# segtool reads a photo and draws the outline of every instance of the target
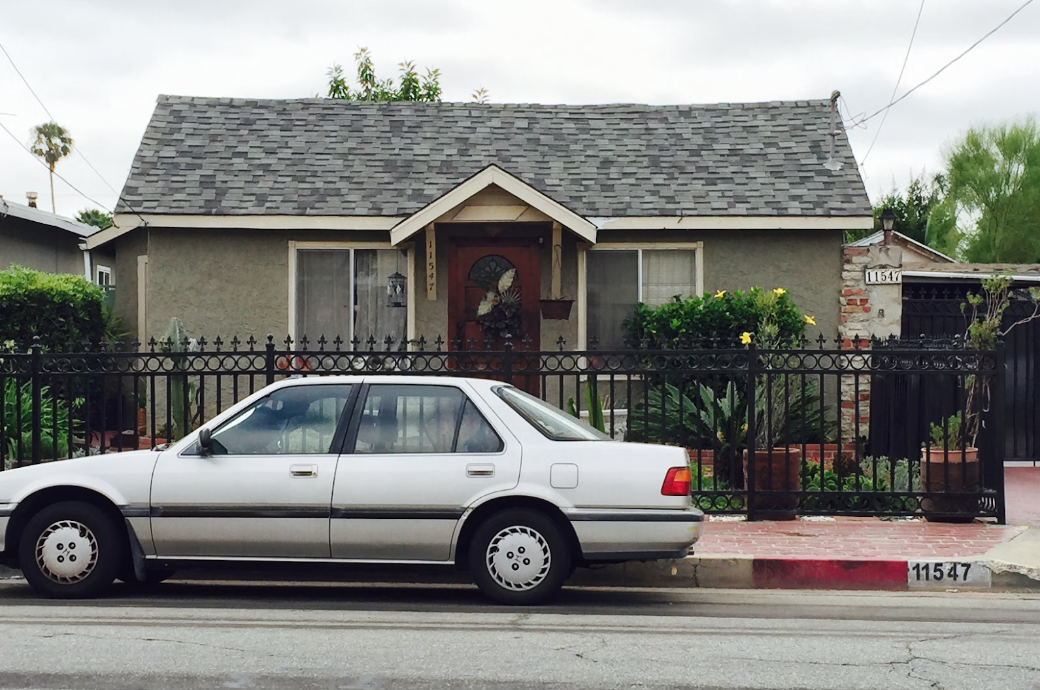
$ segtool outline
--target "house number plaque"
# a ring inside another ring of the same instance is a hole
[[[898,284],[902,283],[902,269],[865,269],[865,283],[869,285]]]

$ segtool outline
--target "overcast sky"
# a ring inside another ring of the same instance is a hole
[[[394,76],[402,59],[441,69],[444,100],[469,100],[476,87],[487,88],[492,102],[673,104],[827,98],[834,89],[841,90],[845,117],[856,119],[888,104],[920,6],[918,0],[403,0],[35,0],[0,0],[0,41],[53,116],[72,133],[78,150],[57,169],[97,205],[56,180],[57,211],[65,216],[95,205],[111,211],[117,195],[87,166],[84,155],[113,187],[121,189],[158,94],[279,98],[309,97],[324,89],[326,68],[337,61],[351,69],[358,46],[370,47],[379,76]],[[1040,2],[1034,3],[947,71],[891,109],[875,147],[862,169],[871,198],[906,183],[910,172],[941,170],[943,148],[973,124],[1018,118],[1040,110]],[[922,81],[1013,12],[1025,0],[927,0],[899,93]],[[50,208],[47,170],[0,130],[0,195],[24,204],[26,190],[38,191],[40,208]],[[31,127],[49,118],[0,53],[0,122],[27,144]],[[878,117],[849,132],[857,160],[863,159],[882,119]]]

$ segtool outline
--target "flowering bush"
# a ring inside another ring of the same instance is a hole
[[[707,338],[718,339],[722,346],[732,347],[738,343],[749,344],[753,341],[760,345],[764,339],[771,345],[781,347],[794,344],[804,336],[806,325],[815,325],[814,317],[802,315],[785,289],[764,290],[759,287],[746,291],[719,291],[688,299],[675,298],[672,302],[653,308],[641,303],[637,305],[635,314],[624,322],[626,346],[636,349],[679,349],[700,347]]]

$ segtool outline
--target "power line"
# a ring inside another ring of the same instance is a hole
[[[17,74],[52,122],[56,122],[56,118],[52,114],[18,68],[16,64],[11,56],[0,42],[0,49],[4,54]],[[76,150],[90,168],[105,184],[115,194],[119,195],[119,191],[112,186],[89,160],[81,148],[77,146]]]
[[[921,0],[920,6],[910,39],[898,77],[890,97],[890,104],[893,103],[903,76],[914,41],[919,24],[923,11],[925,0]],[[887,118],[889,111],[886,109],[883,117],[876,131],[873,139],[866,153],[860,162],[860,166],[864,165],[876,143]]]
[[[1026,2],[1013,12],[1003,21],[979,39],[960,54],[947,63],[932,75],[909,90],[897,99],[875,112],[859,121],[857,124],[861,124],[881,114],[901,101],[915,91],[928,83],[944,71],[953,64],[962,58],[991,35],[1001,28],[1026,7],[1031,4],[1034,0],[1026,0]]]
[[[5,132],[25,151],[37,162],[50,172],[50,168],[45,162],[40,159],[27,147],[0,121],[0,128]],[[86,199],[99,207],[103,207],[103,205],[76,187],[57,172],[53,172],[54,176],[61,180],[72,189]]]

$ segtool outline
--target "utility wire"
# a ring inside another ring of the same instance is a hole
[[[50,168],[44,161],[39,158],[27,147],[0,121],[0,128],[5,132],[25,151],[37,162],[50,172]],[[55,171],[53,175],[59,179],[87,200],[100,207],[104,207],[101,203],[84,193],[65,178]]]
[[[18,68],[12,57],[0,42],[0,49],[4,54],[17,74],[52,122],[56,122],[56,119],[49,110]],[[89,160],[78,145],[75,149],[90,168],[105,184],[114,193],[118,196],[120,192],[112,186]]]
[[[897,92],[907,65],[925,3],[925,0],[921,0],[920,6],[910,39],[898,77],[890,97],[890,104],[894,102]],[[881,121],[876,131],[872,141],[866,153],[860,163],[861,168],[865,163],[876,143],[890,111],[886,109]]]
[[[1004,20],[961,53],[947,63],[932,75],[909,90],[897,99],[875,112],[859,121],[856,125],[861,124],[881,114],[901,101],[915,91],[928,83],[935,78],[953,64],[966,55],[991,35],[1001,28],[1020,12],[1033,2],[1033,0],[1027,0],[1024,4],[1019,7]]]

